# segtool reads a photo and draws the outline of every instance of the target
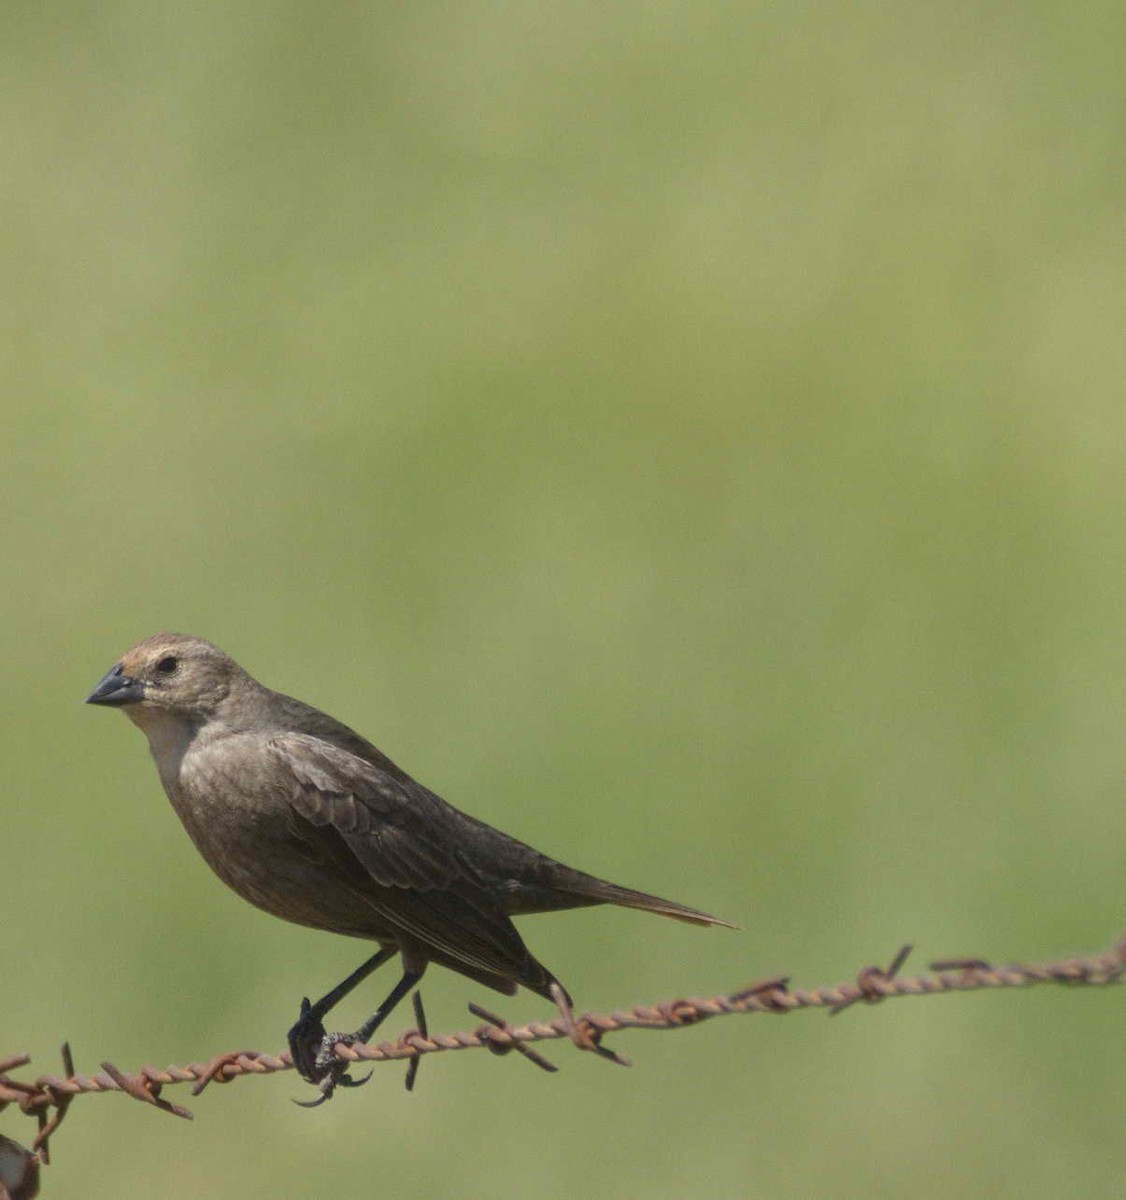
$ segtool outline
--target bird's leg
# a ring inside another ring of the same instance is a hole
[[[365,1043],[369,1041],[372,1035],[401,1000],[406,996],[422,977],[423,970],[409,966],[405,968],[403,976],[377,1010],[355,1033],[339,1040],[345,1040],[348,1044]]]
[[[332,1065],[323,1063],[325,1043],[328,1037],[322,1021],[329,1011],[381,965],[397,953],[396,947],[383,947],[338,985],[313,1005],[306,996],[302,1001],[298,1022],[288,1031],[288,1041],[294,1065],[300,1075],[309,1083],[320,1084],[328,1075]],[[343,1073],[346,1065],[331,1055],[331,1045],[340,1038],[335,1037],[329,1044],[329,1056],[333,1064],[337,1062],[341,1069],[333,1083],[343,1082],[346,1077]]]

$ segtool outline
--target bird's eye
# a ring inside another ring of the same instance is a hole
[[[156,666],[156,670],[163,674],[171,674],[178,668],[178,659],[174,656],[167,656],[159,660]]]

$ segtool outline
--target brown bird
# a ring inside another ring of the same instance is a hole
[[[377,942],[381,949],[314,1005],[306,998],[288,1040],[296,1068],[328,1098],[337,1084],[353,1084],[332,1048],[336,1042],[366,1042],[400,1000],[415,987],[430,962],[438,963],[509,996],[521,986],[558,1003],[569,1016],[570,999],[553,974],[528,951],[511,917],[607,903],[649,911],[698,925],[735,926],[691,907],[617,885],[563,865],[446,803],[355,732],[317,709],[259,684],[223,651],[201,638],[162,632],[137,643],[100,681],[86,702],[120,708],[145,733],[166,793],[197,848],[220,879],[253,905],[298,924]],[[353,1034],[326,1034],[322,1020],[338,1001],[396,952],[402,956],[403,975],[370,1019]],[[416,1013],[425,1024],[417,994]]]

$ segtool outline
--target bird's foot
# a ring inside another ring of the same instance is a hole
[[[294,1101],[302,1107],[316,1107],[330,1099],[337,1087],[357,1087],[367,1082],[371,1074],[360,1080],[353,1079],[347,1072],[350,1064],[336,1056],[334,1048],[337,1044],[353,1045],[362,1043],[364,1039],[357,1033],[327,1033],[320,1017],[308,1000],[303,998],[298,1022],[289,1030],[287,1037],[294,1066],[303,1079],[317,1087],[322,1094],[314,1101]]]

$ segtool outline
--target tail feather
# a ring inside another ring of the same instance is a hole
[[[506,911],[512,916],[561,911],[575,908],[608,904],[651,912],[698,926],[718,926],[735,929],[740,927],[723,919],[683,904],[616,884],[545,858],[541,858],[541,869],[537,876],[521,881],[520,886],[508,893]]]
[[[739,927],[727,921],[686,905],[600,880],[594,880],[598,887],[590,892],[593,897],[606,903],[655,913],[698,926],[717,926],[735,929]]]

